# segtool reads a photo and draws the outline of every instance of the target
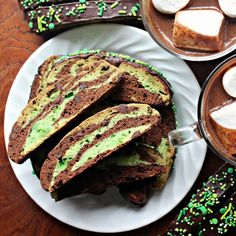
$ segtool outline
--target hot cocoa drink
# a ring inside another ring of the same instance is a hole
[[[152,37],[162,46],[175,54],[193,58],[195,61],[194,57],[207,57],[227,50],[229,51],[236,42],[236,18],[234,18],[234,14],[228,14],[228,11],[223,11],[225,8],[224,4],[220,6],[218,0],[208,0],[182,1],[183,5],[176,1],[175,3],[172,2],[169,9],[162,9],[168,5],[167,1],[149,0],[143,0],[142,3],[143,12],[142,13],[145,24]],[[157,2],[165,5],[158,8],[155,3]],[[212,19],[216,16],[216,20],[206,20],[208,19]],[[227,9],[233,10],[227,5]],[[185,32],[185,28],[191,29]],[[180,20],[179,14],[183,15]],[[175,11],[171,8],[176,7]],[[177,8],[179,3],[181,7]],[[190,41],[195,38],[194,42]],[[179,28],[181,24],[183,27]],[[218,17],[217,15],[222,15]]]
[[[236,87],[236,59],[235,57],[227,62],[212,74],[204,90],[201,105],[201,120],[202,124],[201,126],[204,131],[206,137],[213,149],[217,151],[220,155],[224,157],[236,161],[236,101],[235,97]]]

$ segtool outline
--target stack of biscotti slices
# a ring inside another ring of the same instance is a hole
[[[170,145],[167,138],[168,132],[175,128],[175,119],[172,102],[172,92],[168,83],[161,74],[154,67],[130,57],[98,50],[82,50],[68,56],[51,56],[41,65],[33,83],[29,102],[14,126],[10,137],[9,148],[9,155],[12,160],[21,163],[30,157],[36,174],[40,177],[42,185],[57,200],[77,194],[86,193],[99,193],[112,186],[118,186],[122,195],[126,197],[135,204],[142,205],[147,201],[130,200],[130,196],[139,196],[143,199],[147,199],[148,188],[162,188],[166,183],[173,161],[175,150]],[[127,189],[132,185],[137,187],[127,193]]]
[[[130,23],[136,24],[140,22],[140,6],[138,0],[124,0],[120,1],[114,0],[105,0],[107,1],[99,0],[49,0],[20,0],[19,3],[23,9],[25,13],[28,23],[30,30],[39,34],[53,31],[57,30],[66,29],[79,25],[100,22],[117,22]]]

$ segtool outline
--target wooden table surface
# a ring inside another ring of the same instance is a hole
[[[27,24],[16,0],[7,0],[9,1],[0,0],[0,92],[1,96],[0,103],[0,151],[1,155],[0,164],[0,236],[10,235],[12,236],[17,235],[74,235],[87,236],[96,235],[96,233],[83,231],[69,226],[58,221],[42,210],[25,192],[17,180],[11,168],[8,160],[4,142],[3,124],[5,104],[12,83],[18,71],[27,59],[46,39],[29,32]],[[129,232],[117,234],[126,236],[131,235],[144,236],[158,235],[163,233],[169,224],[174,218],[177,213],[187,202],[189,198],[209,175],[213,173],[223,162],[218,158],[209,150],[208,150],[206,159],[201,172],[196,182],[189,193],[178,206],[163,218],[145,227]],[[201,85],[212,70],[223,59],[208,62],[187,62],[193,71]]]

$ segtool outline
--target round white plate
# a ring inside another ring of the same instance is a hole
[[[174,91],[174,98],[177,108],[177,118],[179,127],[193,123],[197,117],[197,102],[200,90],[199,84],[188,66],[181,60],[166,52],[158,46],[150,37],[147,32],[133,27],[115,24],[94,24],[73,29],[59,35],[46,42],[33,53],[20,70],[13,84],[7,101],[5,113],[5,124],[4,129],[6,146],[8,143],[9,135],[12,127],[20,112],[27,103],[31,85],[38,67],[48,56],[53,55],[67,54],[83,48],[92,49],[99,49],[126,54],[149,63],[161,70],[171,83]],[[173,209],[184,197],[194,183],[201,169],[205,157],[206,149],[206,145],[204,141],[200,141],[187,145],[179,149],[175,163],[175,167],[165,187],[162,191],[155,191],[144,208],[135,208],[129,205],[127,201],[122,198],[115,188],[108,190],[105,194],[97,196],[91,195],[85,195],[73,197],[57,202],[50,198],[49,193],[43,190],[36,176],[32,174],[32,168],[29,160],[21,165],[16,164],[10,161],[16,176],[25,190],[34,201],[44,210],[62,222],[81,229],[98,232],[119,232],[131,230],[144,226],[159,219]]]

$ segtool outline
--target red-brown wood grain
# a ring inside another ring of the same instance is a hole
[[[28,27],[21,10],[18,5],[17,0],[0,0],[0,96],[0,154],[1,152],[0,161],[0,236],[11,235],[11,236],[26,235],[36,235],[41,236],[50,235],[63,235],[67,236],[72,235],[88,236],[97,235],[96,233],[88,232],[76,229],[60,222],[49,215],[36,205],[25,192],[16,178],[11,168],[8,160],[4,142],[3,125],[5,105],[9,90],[14,79],[17,73],[26,60],[46,39],[29,32]],[[117,234],[119,235],[144,236],[161,235],[166,229],[171,220],[173,220],[179,209],[185,205],[189,198],[197,188],[201,186],[202,182],[220,166],[223,162],[208,150],[207,157],[199,177],[189,193],[179,205],[167,215],[160,220],[140,229],[129,232]],[[212,70],[224,58],[210,62],[188,62],[201,85]]]

